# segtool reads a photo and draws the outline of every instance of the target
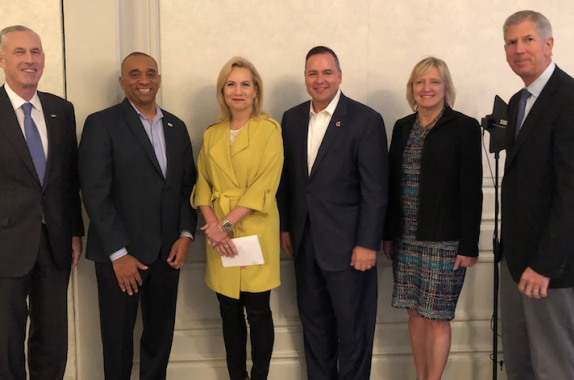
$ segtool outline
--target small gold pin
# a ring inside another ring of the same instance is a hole
[[[168,121],[168,125],[169,127],[173,127],[172,123],[169,123]]]
[[[56,118],[58,116],[56,114],[52,114],[51,116],[52,118]]]

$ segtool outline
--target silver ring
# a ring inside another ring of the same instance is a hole
[[[366,268],[368,269],[371,269],[372,267],[368,265],[367,266]]]

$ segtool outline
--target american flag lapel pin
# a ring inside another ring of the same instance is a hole
[[[168,123],[170,122],[167,123],[169,127],[173,127],[172,123]]]
[[[336,127],[340,127],[341,125],[341,123],[342,122],[338,121],[335,123]]]

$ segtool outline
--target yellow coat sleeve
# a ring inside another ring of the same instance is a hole
[[[284,157],[283,149],[283,145],[280,128],[277,124],[272,122],[274,128],[268,139],[265,143],[265,148],[257,172],[255,176],[249,185],[247,190],[239,200],[238,205],[266,214],[268,213],[269,209],[275,202],[276,193],[278,188],[282,170]]]

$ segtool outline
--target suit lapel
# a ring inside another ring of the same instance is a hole
[[[310,101],[304,103],[299,110],[300,112],[296,121],[294,125],[295,131],[296,137],[295,135],[297,157],[299,157],[302,161],[298,167],[304,168],[304,173],[305,183],[309,176],[308,159],[308,132],[310,112]]]
[[[341,92],[340,100],[330,121],[327,130],[319,148],[317,156],[315,160],[309,177],[312,178],[318,167],[321,163],[332,144],[336,139],[342,129],[345,128],[345,117],[347,113],[346,98]]]
[[[171,177],[171,169],[173,165],[169,164],[177,161],[177,151],[176,149],[178,137],[176,131],[173,127],[174,120],[172,120],[167,116],[165,111],[161,110],[164,116],[162,120],[164,136],[166,147],[166,157],[167,161],[166,178],[166,183]],[[155,157],[155,151],[154,154]]]
[[[0,115],[3,115],[0,119],[0,130],[10,142],[13,146],[18,155],[19,155],[35,180],[40,184],[40,183],[30,152],[14,110],[3,85],[0,90]]]
[[[506,167],[508,167],[513,161],[517,155],[520,149],[540,124],[540,122],[544,114],[551,104],[552,97],[559,85],[560,68],[556,67],[554,72],[547,83],[525,119],[519,132],[510,151],[507,158]],[[513,119],[512,126],[507,133],[512,133],[508,138],[513,138],[515,133],[517,121],[516,119],[518,110],[515,111],[513,107],[512,114]]]
[[[122,102],[125,119],[127,123],[136,137],[139,142],[146,153],[152,164],[160,175],[161,175],[163,179],[163,172],[162,172],[154,150],[150,140],[144,128],[139,116],[127,98]],[[166,150],[167,148],[167,140],[166,142]]]
[[[59,118],[64,117],[64,115],[58,115],[54,104],[42,93],[38,91],[38,95],[41,103],[47,130],[48,142],[48,152],[46,166],[46,171],[43,184],[43,188],[46,188],[50,178],[50,174],[53,169],[54,154],[56,150],[56,141],[60,141],[62,138],[58,135],[62,132],[57,127]]]
[[[239,183],[235,174],[231,160],[230,138],[229,129],[229,123],[223,123],[225,124],[209,127],[212,128],[219,128],[218,132],[215,138],[215,142],[209,152],[211,158],[229,178],[233,183],[234,185],[239,187]]]
[[[246,149],[249,145],[249,131],[251,127],[252,129],[252,124],[257,123],[252,119],[247,122],[237,136],[234,142],[230,146],[230,156],[231,158],[242,151]]]

